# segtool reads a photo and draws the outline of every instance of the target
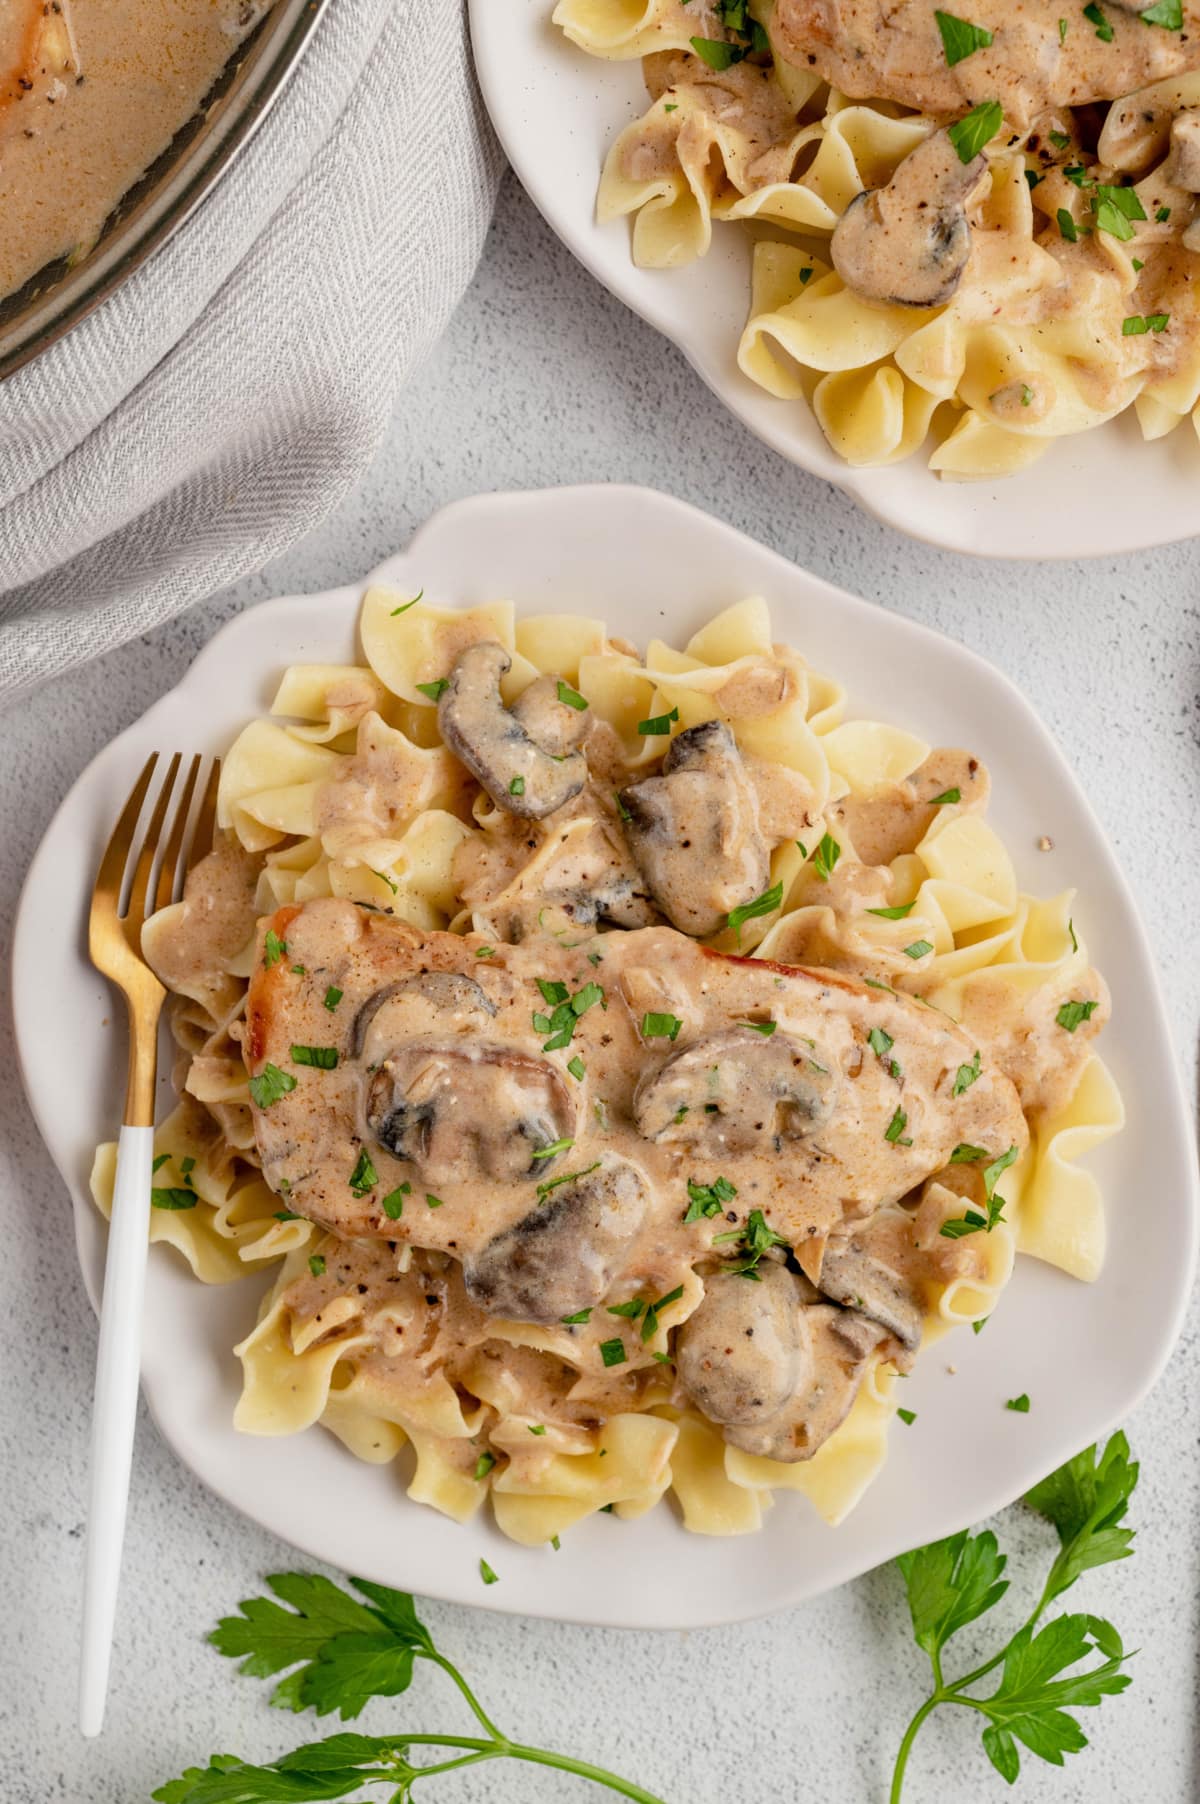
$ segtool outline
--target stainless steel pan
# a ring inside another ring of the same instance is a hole
[[[193,211],[257,128],[295,66],[329,0],[276,0],[276,4],[235,52],[199,110],[112,212],[97,242],[82,255],[53,263],[0,303],[0,381],[59,338],[143,263]]]

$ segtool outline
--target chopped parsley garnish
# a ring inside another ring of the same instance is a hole
[[[756,1281],[761,1281],[757,1268],[766,1251],[776,1246],[791,1247],[785,1237],[778,1234],[770,1226],[761,1209],[755,1209],[750,1212],[745,1229],[730,1234],[715,1237],[714,1244],[727,1239],[741,1240],[740,1251],[744,1256],[742,1264],[729,1268],[731,1275],[737,1275]]]
[[[990,31],[952,14],[937,10],[935,17],[941,37],[947,65],[952,67],[977,51],[992,44],[993,36]]]
[[[885,1058],[894,1045],[893,1037],[881,1028],[873,1027],[868,1034],[868,1044],[873,1052],[881,1059]]]
[[[427,1205],[431,1210],[443,1207],[444,1203],[442,1199],[431,1193],[426,1193],[425,1198]]]
[[[315,1278],[325,1274],[326,1268],[326,1262],[324,1257],[320,1255],[313,1255],[309,1257],[308,1264],[311,1273]]]
[[[948,126],[948,134],[960,160],[965,165],[970,164],[999,130],[1003,115],[1000,102],[988,101],[976,106],[962,118]]]
[[[269,1108],[284,1095],[296,1088],[297,1080],[268,1061],[259,1075],[249,1080],[249,1091],[254,1104],[261,1109]]]
[[[373,875],[380,879],[391,891],[393,895],[398,894],[398,883],[384,871],[376,869],[373,867],[368,867]]]
[[[589,704],[580,693],[560,678],[557,683],[557,701],[577,711],[587,710]]]
[[[777,1023],[773,1020],[763,1022],[750,1020],[742,1020],[737,1025],[755,1032],[764,1037],[771,1037],[776,1031]]]
[[[1169,30],[1180,31],[1183,27],[1182,0],[1154,0],[1154,4],[1140,11],[1139,16],[1145,24],[1159,26]]]
[[[959,1143],[953,1150],[950,1156],[950,1163],[976,1163],[988,1158],[988,1153],[986,1149],[967,1143]]]
[[[537,1199],[542,1200],[553,1191],[562,1185],[573,1182],[584,1177],[599,1168],[601,1162],[597,1160],[587,1167],[577,1172],[566,1173],[542,1182],[537,1185]]]
[[[1133,221],[1145,220],[1147,215],[1135,188],[1103,184],[1098,184],[1094,209],[1098,229],[1103,230],[1120,240],[1127,241],[1134,237]]]
[[[404,1181],[382,1199],[382,1207],[386,1216],[393,1220],[398,1219],[402,1216],[404,1198],[411,1193],[411,1182]]]
[[[524,777],[518,775],[513,777],[509,786],[509,793],[516,797],[520,797],[524,795],[525,791],[525,781]]]
[[[545,1425],[528,1425],[529,1432],[533,1435],[538,1436],[544,1436],[546,1433]]]
[[[343,990],[335,986],[328,986],[324,998],[324,1007],[331,1012],[336,1009],[343,997]]]
[[[829,881],[841,855],[841,847],[826,830],[810,861],[823,881]]]
[[[1099,1005],[1097,1000],[1080,1001],[1072,1000],[1063,1004],[1056,1013],[1055,1019],[1057,1024],[1069,1032],[1074,1033],[1080,1024],[1088,1020]]]
[[[627,1355],[624,1343],[620,1338],[613,1338],[600,1343],[599,1349],[602,1360],[605,1367],[612,1367],[626,1362]]]
[[[924,939],[919,939],[903,949],[904,955],[914,960],[922,957],[929,953],[933,952],[934,948],[930,942]]]
[[[491,1451],[484,1451],[478,1458],[474,1471],[474,1478],[476,1482],[481,1482],[497,1464],[496,1456]]]
[[[336,1068],[338,1061],[338,1053],[336,1048],[292,1044],[290,1048],[290,1056],[293,1063],[297,1065],[328,1070]]]
[[[632,815],[623,801],[619,792],[615,791],[613,792],[620,820],[627,822],[632,819]]]
[[[547,1004],[553,1006],[568,1001],[570,993],[567,986],[562,982],[538,978],[536,980],[540,993]]]
[[[1149,332],[1157,334],[1163,332],[1169,324],[1170,315],[1162,313],[1145,316],[1126,316],[1122,322],[1122,335],[1127,336],[1143,335]]]
[[[980,1053],[977,1048],[970,1064],[959,1065],[952,1089],[952,1096],[957,1097],[962,1094],[976,1082],[981,1074],[981,1062]]]
[[[196,1207],[199,1199],[194,1189],[189,1187],[151,1187],[151,1207],[167,1211],[185,1211]]]
[[[1156,211],[1154,220],[1158,223],[1165,223],[1170,219],[1171,213],[1171,206],[1160,206]]]
[[[274,1213],[273,1217],[276,1221],[283,1222],[300,1219],[302,1218],[295,1212],[288,1210],[281,1210]]]
[[[643,1016],[640,1029],[642,1039],[665,1038],[675,1041],[683,1025],[681,1019],[670,1013],[646,1012]]]
[[[1074,929],[1073,918],[1068,920],[1068,930],[1070,937],[1073,951],[1077,953],[1079,949],[1077,937]]]
[[[642,1315],[646,1307],[646,1301],[638,1296],[618,1305],[606,1306],[607,1313],[630,1320],[636,1320]]]
[[[983,1174],[987,1206],[986,1216],[974,1208],[968,1208],[962,1217],[950,1219],[943,1223],[939,1231],[941,1236],[956,1239],[981,1231],[990,1232],[1004,1220],[1005,1199],[995,1194],[995,1186],[1004,1170],[1013,1164],[1018,1156],[1018,1148],[1014,1145],[986,1168]],[[952,1155],[951,1162],[955,1162],[960,1151],[965,1154],[988,1156],[975,1148],[960,1148]]]
[[[415,685],[418,691],[428,697],[431,702],[437,702],[442,694],[449,686],[449,679],[443,678],[427,683],[420,683]]]
[[[1056,149],[1064,149],[1068,147],[1070,139],[1068,134],[1057,130],[1051,130],[1048,134],[1049,143]]]
[[[567,1064],[567,1071],[578,1081],[582,1081],[586,1073],[586,1067],[583,1060],[576,1054]]]
[[[1019,1413],[1030,1413],[1030,1398],[1025,1392],[1016,1397],[1006,1400],[1005,1409]]]
[[[168,1162],[171,1156],[168,1152],[163,1152],[155,1157],[152,1163],[152,1173],[156,1173],[162,1166]]]
[[[640,1331],[641,1340],[644,1344],[653,1338],[659,1329],[659,1313],[670,1304],[681,1299],[683,1294],[683,1288],[681,1284],[668,1293],[660,1297],[647,1307]],[[655,1355],[660,1359],[665,1356]]]
[[[423,597],[423,587],[414,598],[391,611],[390,617],[396,617],[403,614],[416,605]]]
[[[642,736],[668,736],[672,724],[678,722],[679,718],[678,708],[674,707],[667,713],[656,717],[652,717],[637,723],[637,733]]]
[[[1104,43],[1112,43],[1114,35],[1113,27],[1095,0],[1090,0],[1090,3],[1083,7],[1083,15],[1096,27],[1095,34]]]
[[[367,1194],[378,1182],[378,1175],[365,1148],[362,1148],[348,1182],[354,1195],[361,1198]]]
[[[890,920],[905,919],[915,906],[916,898],[912,900],[905,904],[882,908],[873,908],[865,911],[871,915]]]
[[[1078,229],[1071,213],[1065,208],[1058,208],[1056,217],[1062,238],[1069,243],[1077,243],[1079,235]]]
[[[917,1420],[917,1412],[899,1406],[896,1412],[900,1420],[909,1426]]]
[[[562,1049],[572,1041],[578,1019],[598,1002],[605,1007],[603,988],[591,980],[572,996],[564,983],[538,978],[538,984],[544,1000],[553,1007],[550,1015],[538,1012],[533,1015],[532,1022],[535,1030],[550,1036],[543,1044],[543,1051]]]
[[[982,1332],[987,1323],[988,1317],[983,1317],[972,1322],[972,1332],[976,1335]]]
[[[702,1218],[711,1218],[721,1214],[725,1204],[733,1200],[737,1194],[736,1187],[723,1176],[718,1176],[711,1185],[700,1185],[690,1178],[687,1182],[689,1205],[682,1218],[685,1223],[692,1223]]]
[[[484,946],[476,949],[475,956],[478,959],[489,958],[495,956],[495,948],[491,946]]]
[[[534,1161],[542,1161],[554,1158],[574,1145],[574,1138],[562,1138],[535,1150],[532,1156]]]
[[[752,900],[733,909],[727,916],[726,929],[735,932],[740,943],[742,925],[748,920],[760,917],[772,912],[781,906],[783,897],[783,886],[781,880]]]
[[[296,964],[291,967],[292,974],[303,976],[307,974],[305,965],[300,964]]]
[[[986,1196],[990,1202],[993,1198],[997,1182],[1004,1171],[1015,1163],[1019,1155],[1017,1146],[1013,1144],[1007,1151],[986,1167],[983,1174]]]
[[[591,1308],[587,1307],[571,1315],[561,1318],[563,1325],[581,1325],[589,1322],[592,1313]]]
[[[947,789],[931,799],[929,805],[934,806],[954,805],[960,803],[962,798],[960,788],[956,786]]]
[[[264,965],[269,968],[279,961],[287,951],[286,941],[277,936],[273,930],[268,929],[264,941]]]
[[[480,1576],[485,1585],[491,1585],[498,1582],[498,1576],[485,1559],[480,1558],[479,1565]]]
[[[903,1137],[908,1118],[902,1107],[897,1106],[886,1130],[884,1137],[890,1143],[905,1146],[912,1146],[912,1139]]]

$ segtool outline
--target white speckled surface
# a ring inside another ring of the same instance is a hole
[[[26,863],[61,795],[104,742],[174,683],[219,621],[266,595],[333,586],[371,568],[444,501],[482,489],[611,478],[670,488],[825,576],[967,642],[1018,680],[1071,756],[1134,881],[1167,982],[1178,1052],[1194,1094],[1200,975],[1195,949],[1200,851],[1200,545],[1117,561],[1047,568],[972,562],[913,545],[862,516],[843,496],[793,470],[725,416],[678,355],[598,288],[556,243],[510,179],[480,274],[444,341],[410,391],[377,467],[329,523],[283,562],[146,639],[29,698],[0,721],[0,933],[4,941]],[[87,1746],[74,1732],[75,1639],[94,1327],[75,1268],[68,1205],[16,1087],[7,1008],[1,1024],[0,1171],[5,1257],[0,1454],[6,1527],[0,1563],[9,1656],[0,1702],[5,1804],[131,1804],[212,1748],[268,1759],[308,1735],[304,1722],[268,1711],[264,1686],[241,1679],[201,1641],[214,1619],[291,1559],[287,1549],[210,1499],[144,1424],[139,1437],[113,1692],[104,1740]],[[558,1627],[432,1605],[427,1617],[505,1728],[620,1769],[676,1804],[787,1804],[832,1795],[855,1804],[881,1801],[895,1745],[923,1683],[896,1573],[883,1570],[795,1612],[753,1625],[665,1638]],[[1132,1689],[1084,1718],[1094,1746],[1062,1774],[1027,1757],[1018,1797],[1103,1804],[1186,1804],[1200,1793],[1195,1677],[1200,1647],[1200,1392],[1192,1375],[1200,1316],[1196,1310],[1164,1381],[1127,1426],[1145,1471],[1133,1514],[1141,1532],[1137,1558],[1080,1583],[1071,1603],[1110,1615],[1139,1654]],[[1008,1796],[978,1750],[974,1725],[957,1717],[926,1728],[910,1769],[910,1804]],[[420,1795],[452,1804],[529,1804],[601,1795],[556,1774],[498,1766],[429,1783]],[[435,1674],[406,1699],[370,1706],[363,1728],[468,1726]],[[1039,1584],[1052,1536],[1016,1510],[1001,1520],[1019,1599]],[[1142,1210],[1153,1232],[1154,1197],[1124,1196],[1112,1206]],[[69,1024],[63,1024],[63,1083],[70,1084]]]

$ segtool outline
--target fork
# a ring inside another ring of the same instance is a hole
[[[80,1670],[79,1723],[85,1737],[98,1736],[103,1726],[127,1506],[139,1380],[143,1303],[150,1220],[158,1025],[166,991],[141,954],[141,933],[148,915],[174,901],[185,877],[212,847],[220,765],[214,759],[189,840],[188,825],[203,760],[193,756],[180,787],[181,754],[170,758],[144,832],[137,829],[160,762],[157,752],[149,758],[131,792],[107,846],[94,887],[89,918],[89,950],[93,964],[125,995],[129,1026],[128,1078],[109,1230],[95,1382]]]

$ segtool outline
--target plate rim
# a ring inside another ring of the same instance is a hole
[[[540,511],[636,505],[663,517],[665,537],[697,520],[777,567],[788,584],[801,581],[863,625],[885,618],[922,642],[935,643],[998,688],[1051,753],[1053,775],[1092,838],[1134,928],[1151,982],[1145,1000],[1146,1015],[1164,1038],[1172,1081],[1170,1098],[1155,1099],[1186,1179],[1182,1210],[1187,1243],[1174,1242],[1179,1277],[1173,1307],[1160,1316],[1155,1352],[1088,1436],[1100,1441],[1137,1407],[1159,1379],[1180,1338],[1194,1280],[1200,1229],[1200,1182],[1187,1098],[1155,954],[1133,891],[1073,768],[1048,727],[1012,679],[975,650],[932,627],[839,588],[700,507],[641,485],[591,483],[533,490],[501,491],[456,499],[427,517],[404,547],[361,578],[333,589],[276,596],[250,605],[220,625],[177,681],[88,762],[59,803],[30,861],[14,915],[12,985],[16,1053],[21,1082],[40,1135],[71,1199],[77,1257],[92,1308],[97,1308],[99,1248],[104,1235],[80,1176],[57,1143],[53,1122],[35,1090],[25,1044],[30,1031],[29,991],[37,961],[29,956],[36,929],[31,897],[45,865],[53,859],[60,821],[159,711],[164,712],[222,656],[225,645],[253,618],[257,621],[301,606],[346,610],[351,633],[363,591],[374,582],[394,583],[420,555],[422,541],[460,516],[485,517],[496,510]],[[888,1544],[882,1551],[827,1579],[803,1580],[768,1605],[704,1607],[704,1599],[688,1600],[688,1609],[652,1624],[572,1606],[566,1614],[553,1600],[507,1603],[490,1588],[481,1597],[437,1571],[423,1594],[480,1608],[602,1627],[673,1629],[721,1625],[780,1612],[888,1562],[904,1546]],[[205,1471],[187,1440],[177,1438],[160,1399],[154,1373],[143,1369],[142,1388],[151,1417],[172,1452],[220,1500],[317,1560],[332,1564],[315,1537],[285,1529],[229,1491],[222,1478]],[[954,1533],[1013,1503],[1069,1453],[1060,1449],[1053,1460],[1025,1468],[1014,1490],[1008,1480],[986,1505],[942,1532]],[[357,1569],[388,1584],[396,1578],[364,1556]],[[87,896],[80,897],[80,918],[86,918]]]

